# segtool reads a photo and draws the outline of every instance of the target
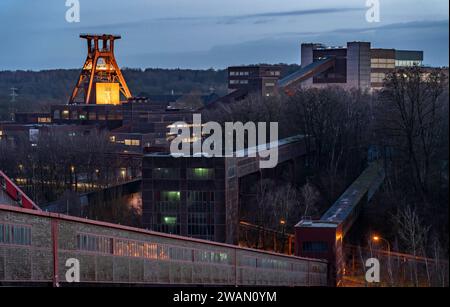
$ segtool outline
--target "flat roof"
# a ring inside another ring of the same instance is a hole
[[[353,210],[355,207],[368,192],[373,183],[374,180],[379,177],[379,173],[383,168],[381,163],[377,162],[372,162],[362,173],[347,189],[332,206],[321,218],[323,221],[340,223],[346,220],[348,216]]]
[[[297,223],[294,227],[307,227],[316,228],[314,227],[321,228],[335,228],[340,224],[336,223],[319,220],[315,220],[311,221],[307,220],[301,220],[301,221]]]
[[[233,156],[237,156],[238,154],[245,157],[252,153],[258,153],[267,150],[271,148],[278,147],[298,142],[304,139],[306,137],[303,135],[296,135],[279,140],[274,142],[268,143],[263,144],[248,148],[238,151],[233,152]],[[158,152],[154,153],[144,154],[144,157],[165,157],[169,156],[178,157],[207,157],[210,155],[207,153],[202,152],[191,155],[186,156],[182,154],[172,154],[168,152]],[[220,158],[227,158],[229,157],[223,156],[214,156]]]

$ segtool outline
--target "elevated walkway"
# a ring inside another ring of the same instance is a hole
[[[327,57],[316,61],[283,78],[278,81],[277,86],[282,89],[288,90],[293,87],[306,80],[313,77],[318,74],[327,70],[335,65],[335,57]]]

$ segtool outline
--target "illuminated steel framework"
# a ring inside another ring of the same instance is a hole
[[[80,103],[91,104],[94,98],[94,93],[97,94],[94,90],[94,86],[98,88],[99,83],[101,90],[105,84],[110,84],[113,90],[118,86],[121,93],[128,99],[132,96],[130,91],[115,59],[114,52],[114,41],[122,37],[118,35],[103,34],[99,35],[95,34],[81,34],[80,37],[87,40],[88,54],[79,77],[76,85],[69,100],[69,104]],[[83,91],[84,93],[83,101],[77,101],[77,100]],[[117,104],[118,102],[113,101],[112,104]],[[103,45],[99,46],[100,40]]]

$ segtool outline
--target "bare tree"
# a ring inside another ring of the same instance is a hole
[[[431,163],[440,145],[442,130],[442,121],[445,116],[442,112],[443,102],[441,98],[447,83],[447,78],[443,72],[435,70],[431,72],[424,71],[419,67],[411,67],[397,70],[387,76],[384,88],[380,95],[378,112],[379,126],[389,145],[394,146],[400,154],[402,161],[406,162],[403,168],[413,180],[413,184],[424,194],[428,194],[431,172]]]

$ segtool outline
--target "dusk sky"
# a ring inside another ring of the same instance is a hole
[[[348,41],[371,41],[373,47],[424,50],[424,64],[436,66],[448,66],[448,46],[449,0],[380,0],[380,23],[370,23],[366,21],[366,0],[318,0],[314,1],[298,0],[134,0],[123,1],[103,0],[80,0],[80,23],[68,23],[65,18],[66,11],[65,0],[0,0],[0,70],[70,68],[79,68],[85,59],[86,43],[77,36],[81,33],[105,33],[122,34],[122,39],[116,43],[116,55],[120,66],[142,68],[151,67],[174,68],[223,68],[229,65],[264,63],[300,63],[300,42],[320,42],[331,45],[344,45]]]

